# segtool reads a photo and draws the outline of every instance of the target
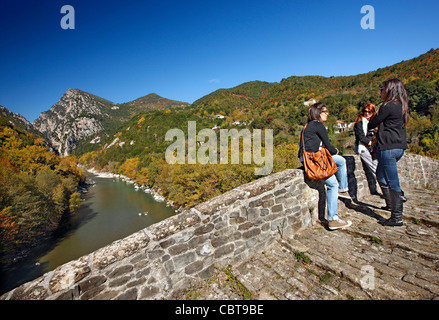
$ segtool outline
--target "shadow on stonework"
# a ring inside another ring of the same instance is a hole
[[[379,221],[378,222],[386,220],[386,218],[389,218],[378,214],[373,210],[376,209],[383,211],[381,209],[373,205],[366,203],[358,201],[354,202],[350,200],[346,199],[340,199],[348,209],[350,209],[365,215],[375,219]],[[390,216],[390,211],[389,214]]]
[[[352,199],[353,200],[345,199],[339,199],[344,203],[347,208],[358,212],[381,221],[385,219],[385,218],[375,212],[373,209],[380,209],[379,207],[366,203],[362,202],[358,200],[358,186],[357,179],[355,176],[356,165],[354,156],[344,156],[346,161],[348,181],[348,185],[349,193]],[[377,182],[375,176],[369,168],[362,162],[363,166],[363,170],[367,181],[370,194],[380,196],[380,195],[377,191]]]
[[[352,156],[342,156],[345,158],[346,162],[347,173],[348,181],[348,190],[349,194],[354,202],[358,202],[358,185],[357,180],[355,176],[355,171],[356,167],[355,162],[355,158]]]
[[[326,191],[325,184],[323,180],[312,180],[308,178],[303,166],[302,166],[297,169],[303,170],[304,181],[308,186],[310,188],[317,191],[319,196],[318,199],[318,219],[321,223],[325,224],[327,223],[326,216]]]
[[[367,181],[370,193],[373,195],[376,195],[381,196],[381,194],[379,194],[377,187],[377,181],[375,175],[368,167],[365,162],[361,159],[362,164],[364,172],[366,176]]]
[[[379,221],[386,219],[375,212],[374,209],[380,209],[380,208],[370,204],[362,202],[358,200],[358,186],[357,179],[355,175],[356,165],[354,156],[344,156],[346,161],[348,182],[348,192],[352,200],[348,199],[340,198],[339,199],[347,208],[376,219]],[[328,222],[326,218],[326,188],[323,180],[310,180],[304,172],[304,182],[312,189],[317,190],[319,195],[318,206],[318,219],[326,229]],[[367,180],[370,193],[375,195],[379,195],[376,186],[376,180],[373,173],[368,169],[364,169]],[[367,168],[364,164],[362,168]],[[303,165],[300,169],[304,170]]]

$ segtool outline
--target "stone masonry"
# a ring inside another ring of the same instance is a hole
[[[320,240],[311,238],[321,236],[314,231],[325,214],[325,195],[323,182],[308,181],[301,169],[291,169],[258,179],[149,227],[87,255],[63,265],[48,273],[1,296],[1,300],[37,299],[58,300],[96,300],[113,299],[124,300],[147,299],[173,299],[196,287],[203,286],[205,278],[212,278],[222,269],[230,265],[239,266],[234,271],[238,279],[249,288],[254,288],[257,272],[252,275],[246,268],[255,259],[267,258],[266,252],[272,253],[273,265],[280,259],[288,260],[294,257],[295,245],[307,252],[314,246],[325,248]],[[401,183],[404,188],[437,188],[439,181],[439,161],[407,153],[399,163]],[[348,166],[349,190],[354,203],[345,205],[352,208],[370,195],[376,186],[365,172],[358,156],[345,156]],[[343,265],[331,266],[333,258],[322,253],[313,255],[314,264],[338,274],[349,276],[349,269],[344,270]],[[403,275],[407,280],[408,286],[414,286],[413,281],[429,282],[413,273]],[[278,274],[271,280],[268,271],[265,276],[280,287],[293,285],[281,281],[282,277]],[[218,289],[216,293],[202,296],[207,299],[231,298]],[[424,220],[434,224],[439,215],[423,216]],[[296,237],[307,232],[311,235],[297,245]],[[254,298],[267,299],[276,295],[264,295],[255,291]],[[434,265],[439,259],[436,253],[427,254]],[[355,257],[370,261],[370,257],[360,251]],[[346,249],[342,259],[355,259]],[[282,297],[298,297],[298,290],[286,296],[285,290]],[[366,232],[360,230],[355,235],[361,240]],[[300,280],[287,278],[295,283],[300,290]],[[419,270],[427,280],[429,276],[425,270]],[[344,232],[330,234],[336,239]],[[320,297],[303,295],[302,298]],[[381,271],[386,272],[385,266]]]

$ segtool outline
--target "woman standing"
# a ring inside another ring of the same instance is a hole
[[[378,128],[372,130],[368,130],[368,124],[371,119],[376,116],[376,109],[375,105],[371,103],[368,103],[364,105],[356,119],[354,127],[355,137],[355,152],[359,154],[364,163],[375,176],[378,163],[378,160],[372,156],[372,141]],[[388,185],[380,183],[379,184],[383,193],[383,197],[387,205],[381,208],[382,209],[391,211],[390,198],[390,193]],[[402,196],[401,196],[404,202],[408,200],[405,198],[403,190],[401,190]]]
[[[374,135],[374,130],[368,130],[368,123],[376,114],[375,104],[368,103],[364,105],[356,119],[354,127],[355,137],[355,152],[360,155],[360,157],[371,171],[375,174],[378,162],[377,160],[372,158],[371,151],[372,140]]]
[[[381,223],[386,226],[402,226],[403,206],[403,202],[401,189],[399,181],[397,163],[403,156],[405,151],[408,147],[406,139],[406,128],[409,118],[407,93],[402,82],[398,79],[389,79],[382,84],[381,91],[381,97],[384,102],[383,106],[379,110],[377,115],[369,122],[368,129],[370,130],[376,128],[379,124],[377,150],[376,152],[378,163],[376,174],[377,179],[382,189],[388,188],[390,196],[391,217]]]
[[[338,218],[338,196],[339,196],[351,199],[348,193],[348,186],[346,164],[345,159],[337,154],[338,150],[331,145],[326,129],[322,122],[327,121],[328,113],[327,106],[323,103],[319,102],[311,106],[308,112],[308,121],[306,126],[302,132],[303,139],[300,139],[299,158],[302,163],[303,161],[302,155],[304,148],[308,152],[317,152],[320,147],[326,147],[332,156],[338,168],[337,173],[324,180],[327,187],[326,197],[327,195],[328,221],[328,229],[333,230],[349,227],[351,225],[351,221],[346,222]],[[302,145],[302,140],[304,141],[304,145]]]

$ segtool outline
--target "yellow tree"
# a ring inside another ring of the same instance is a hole
[[[120,166],[119,171],[124,175],[132,179],[134,179],[136,178],[138,173],[137,168],[139,164],[140,160],[140,159],[136,157],[134,158],[130,158],[128,159]]]
[[[298,159],[298,154],[299,146],[295,143],[286,143],[284,142],[274,148],[273,153],[273,172],[278,172],[283,171],[287,169],[294,169],[300,167],[300,163]]]
[[[3,242],[9,241],[13,239],[14,235],[18,233],[18,225],[16,224],[12,214],[11,215],[10,208],[12,207],[5,207],[7,208],[3,208],[0,212],[0,241]]]

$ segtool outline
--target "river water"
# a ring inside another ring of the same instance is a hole
[[[155,223],[174,215],[175,211],[164,202],[156,201],[151,194],[136,189],[133,184],[127,183],[121,179],[111,178],[106,178],[90,175],[90,178],[96,182],[83,196],[84,200],[75,215],[68,219],[53,238],[33,249],[31,253],[26,258],[10,268],[0,273],[0,295],[24,283],[32,280],[61,265],[105,246],[116,240],[121,239]]]

